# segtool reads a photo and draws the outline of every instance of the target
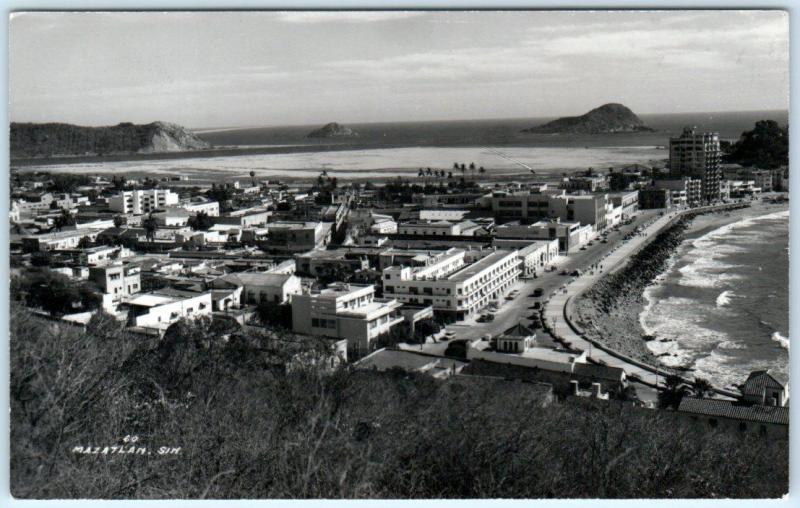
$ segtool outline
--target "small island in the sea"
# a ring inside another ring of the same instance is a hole
[[[70,156],[86,156],[132,154],[149,154],[169,152],[184,152],[208,149],[211,145],[197,137],[193,132],[177,124],[157,121],[147,124],[122,123],[112,126],[91,127],[62,123],[12,123],[10,129],[10,153],[12,158],[28,158]]]
[[[310,138],[339,138],[358,137],[358,133],[347,127],[335,122],[331,122],[318,129],[311,132],[305,137]]]
[[[645,126],[643,121],[626,106],[616,103],[609,103],[596,108],[581,116],[569,117],[563,117],[542,125],[522,130],[523,133],[536,134],[590,134],[653,131],[650,127]]]

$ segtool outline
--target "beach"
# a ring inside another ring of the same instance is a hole
[[[757,293],[753,289],[734,291],[725,283],[742,284],[748,278],[731,273],[733,267],[713,260],[737,249],[721,243],[712,250],[711,242],[723,242],[728,231],[742,231],[762,220],[777,221],[788,216],[788,204],[776,205],[754,201],[750,208],[700,215],[663,231],[652,243],[645,259],[633,264],[637,273],[622,269],[618,274],[605,277],[576,301],[576,311],[588,334],[613,349],[653,365],[689,376],[706,377],[719,386],[731,386],[742,381],[748,369],[765,367],[784,374],[789,356],[781,353],[783,341],[788,348],[788,328],[784,331],[778,315],[788,313],[782,302],[780,293],[788,294],[788,287],[774,289],[774,295],[764,295],[776,303],[773,316],[765,316],[752,309],[730,307],[732,299],[743,298],[745,293]],[[769,321],[777,330],[763,331]],[[737,322],[734,329],[724,329],[729,322]],[[621,284],[625,289],[611,297]],[[780,266],[775,269],[785,271],[787,267]],[[781,224],[773,226],[780,232]]]
[[[565,171],[584,170],[591,167],[598,171],[605,171],[612,166],[636,164],[651,164],[668,156],[665,150],[654,146],[558,147],[488,147],[425,147],[381,148],[358,150],[328,150],[304,151],[308,147],[284,147],[287,153],[234,153],[218,156],[184,154],[167,158],[158,157],[100,161],[79,159],[50,163],[27,160],[24,165],[12,166],[24,171],[41,171],[89,174],[171,175],[178,173],[189,175],[192,179],[207,177],[249,177],[249,172],[254,170],[257,178],[270,178],[286,180],[316,178],[322,169],[340,180],[387,179],[399,176],[416,179],[420,167],[453,172],[453,178],[461,178],[461,172],[452,170],[454,161],[486,168],[486,173],[468,172],[467,177],[480,179],[522,176],[548,177],[557,176]]]

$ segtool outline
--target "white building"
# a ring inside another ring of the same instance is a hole
[[[404,318],[397,312],[401,305],[397,300],[385,298],[379,299],[374,297],[374,285],[353,285],[336,283],[319,292],[298,294],[292,297],[292,319],[294,332],[312,335],[347,339],[349,349],[358,355],[368,352],[371,343],[376,337],[389,332],[395,326],[403,322]]]
[[[398,227],[398,234],[430,236],[472,236],[480,226],[470,221],[463,221],[457,222],[446,220],[414,220],[401,223]]]
[[[92,267],[89,268],[89,279],[96,283],[101,289],[103,293],[111,295],[114,302],[118,302],[123,298],[139,292],[141,288],[141,282],[140,267],[137,265],[123,265],[111,265]]]
[[[68,250],[77,248],[82,238],[87,237],[90,241],[94,241],[101,230],[71,230],[38,235],[27,236],[22,238],[23,249],[27,252],[62,250]]]
[[[591,225],[582,225],[578,222],[570,221],[563,221],[557,219],[541,220],[533,224],[508,223],[496,227],[495,232],[496,239],[558,240],[560,252],[567,253],[576,250],[594,237],[595,233]]]
[[[224,289],[243,288],[242,297],[243,303],[256,304],[263,302],[268,302],[276,304],[281,304],[289,302],[292,296],[301,293],[301,279],[295,275],[278,273],[240,272],[226,275],[210,282],[208,286],[217,289]]]
[[[129,311],[129,325],[134,326],[159,330],[163,332],[172,324],[183,318],[191,318],[210,315],[212,311],[212,292],[197,293],[172,289],[162,289],[138,296],[128,301]]]
[[[404,303],[419,304],[432,306],[436,312],[452,316],[457,319],[462,319],[483,309],[490,303],[498,300],[510,289],[520,276],[520,263],[517,250],[497,250],[472,263],[468,263],[465,258],[466,251],[452,248],[447,251],[429,255],[423,260],[417,255],[418,266],[391,266],[383,270],[383,280],[384,296],[391,298],[395,298]]]
[[[219,216],[220,210],[218,201],[205,201],[203,202],[185,202],[180,205],[183,209],[187,210],[190,214],[194,215],[202,212],[211,217],[215,217]]]
[[[168,189],[138,189],[140,190],[122,191],[116,196],[109,198],[109,209],[122,213],[146,214],[157,209],[165,208],[171,206],[177,205],[179,201],[179,196]]]

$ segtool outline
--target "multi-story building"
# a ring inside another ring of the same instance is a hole
[[[267,303],[281,304],[289,302],[291,297],[301,292],[301,278],[291,274],[248,272],[240,272],[226,275],[208,283],[209,287],[216,289],[227,289],[244,288],[240,298],[245,303],[252,304]]]
[[[684,178],[662,179],[654,180],[652,187],[656,189],[664,189],[670,191],[670,201],[673,206],[687,205],[688,206],[700,206],[703,202],[703,193],[702,180],[697,178],[685,177]]]
[[[146,214],[157,209],[177,205],[179,201],[179,196],[168,189],[138,189],[140,190],[122,191],[116,196],[109,198],[109,208],[121,213]]]
[[[669,163],[670,173],[674,176],[687,176],[700,179],[702,183],[702,202],[708,202],[719,199],[719,182],[722,178],[720,141],[718,133],[699,133],[695,129],[686,127],[680,136],[670,138],[670,156]]]
[[[608,178],[604,175],[582,175],[578,176],[573,176],[564,179],[561,186],[569,191],[580,191],[595,192],[609,190],[609,185]]]
[[[582,224],[593,226],[596,231],[606,227],[606,204],[609,199],[607,194],[595,194],[569,195],[562,190],[558,191],[505,193],[497,193],[492,196],[492,209],[496,217],[500,220],[520,220],[531,221],[552,218],[557,218],[569,222],[576,221]]]
[[[628,192],[621,192],[608,195],[610,200],[616,207],[621,207],[622,211],[622,218],[625,219],[631,218],[639,210],[638,191],[632,191]]]
[[[112,301],[119,301],[123,298],[139,292],[141,288],[141,283],[140,266],[136,265],[104,265],[106,266],[89,267],[89,279],[96,283],[101,289],[103,293],[112,295]]]
[[[356,285],[336,283],[318,292],[308,292],[294,295],[292,299],[292,323],[294,332],[311,335],[347,339],[349,350],[358,356],[369,351],[371,342],[379,336],[390,332],[392,328],[404,321],[398,309],[403,305],[395,299],[387,298],[378,298],[374,296],[375,289],[373,285]]]
[[[767,170],[754,170],[750,172],[750,177],[755,183],[755,187],[760,187],[762,192],[769,192],[773,191],[773,183],[774,179],[773,175],[773,171]]]
[[[575,221],[563,221],[559,219],[545,219],[532,224],[521,224],[517,222],[509,223],[498,226],[495,231],[495,241],[509,239],[542,240],[558,240],[559,249],[563,254],[576,250],[591,239],[595,234],[591,225],[583,225]]]
[[[659,189],[652,187],[639,190],[639,203],[640,209],[646,210],[649,209],[667,209],[672,206],[671,195],[671,191],[667,189]],[[685,191],[683,191],[683,199],[685,199]]]
[[[404,222],[398,225],[398,233],[406,235],[437,236],[471,236],[480,226],[470,221],[465,221],[455,222],[447,220],[413,220]]]
[[[326,246],[331,241],[331,223],[315,222],[299,222],[283,221],[268,224],[268,238],[262,245],[270,250],[286,252],[302,252]]]
[[[385,296],[395,298],[404,303],[431,305],[436,313],[462,319],[483,309],[490,303],[499,299],[510,289],[520,276],[521,268],[517,250],[496,250],[472,263],[468,263],[465,259],[466,251],[459,249],[452,249],[430,256],[423,261],[417,257],[418,266],[391,266],[383,270],[383,287]]]

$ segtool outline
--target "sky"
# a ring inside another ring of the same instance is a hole
[[[10,115],[12,121],[54,121],[88,125],[111,125],[123,122],[169,121],[194,128],[426,120],[550,117],[581,114],[607,102],[622,102],[638,114],[789,109],[789,20],[785,11],[759,11],[397,12],[153,12],[58,13],[34,12],[13,14],[10,24]]]

